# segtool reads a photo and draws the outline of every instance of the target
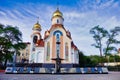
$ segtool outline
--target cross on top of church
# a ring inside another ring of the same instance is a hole
[[[39,23],[39,17],[37,17],[37,23]]]

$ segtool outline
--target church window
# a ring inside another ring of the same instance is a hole
[[[57,42],[61,41],[60,40],[60,37],[58,33],[56,36]]]
[[[57,53],[59,53],[59,50],[57,50]]]
[[[62,35],[63,37],[63,33],[60,31],[58,30],[53,33],[54,36],[59,33],[61,37]]]
[[[34,36],[33,39],[33,43],[36,43],[37,41],[37,36]]]
[[[32,48],[32,51],[35,51],[35,48]]]
[[[59,45],[60,41],[60,37],[64,35],[63,34],[61,31],[57,30],[52,34],[56,37],[56,58],[58,54],[60,58],[60,43]]]
[[[69,50],[68,43],[65,43],[65,59],[68,60],[69,58]]]
[[[60,54],[60,44],[56,44],[57,48],[56,46],[56,52],[59,56]],[[60,34],[58,32],[56,35],[56,42],[60,42]],[[56,56],[57,56],[57,55],[56,54]]]
[[[59,23],[59,20],[57,18],[57,23]]]
[[[50,60],[50,42],[48,42],[47,45],[47,51],[46,60]]]

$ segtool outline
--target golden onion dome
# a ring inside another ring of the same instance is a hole
[[[38,21],[35,25],[34,23],[33,29],[37,29],[41,30],[41,26]]]
[[[53,13],[53,17],[59,16],[62,17],[64,15],[59,11],[58,7],[57,10]]]

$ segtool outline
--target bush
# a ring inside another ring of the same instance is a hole
[[[120,65],[116,66],[108,66],[108,70],[111,71],[120,71]]]

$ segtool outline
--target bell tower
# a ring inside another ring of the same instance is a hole
[[[35,61],[35,57],[36,49],[35,51],[36,47],[37,45],[38,47],[38,42],[42,39],[41,32],[42,28],[41,30],[41,25],[40,25],[38,20],[40,19],[38,18],[37,22],[35,23],[32,29],[33,31],[31,37],[31,49],[30,53],[31,51],[30,55],[29,59],[30,57],[29,61],[30,63],[34,63]]]
[[[33,29],[33,33],[31,37],[32,37],[32,43],[35,44],[36,44],[38,40],[42,39],[41,34],[41,29],[42,31],[41,26],[39,23],[39,22],[38,20],[36,24],[34,24],[32,31]]]

